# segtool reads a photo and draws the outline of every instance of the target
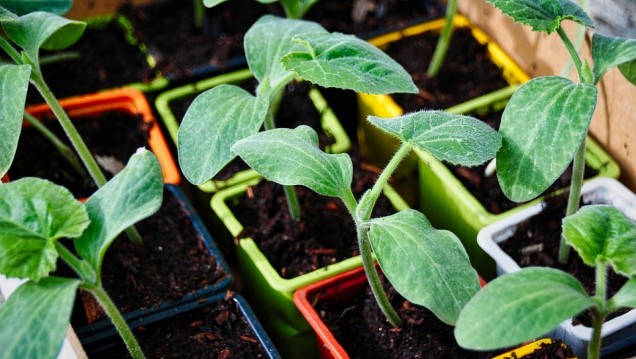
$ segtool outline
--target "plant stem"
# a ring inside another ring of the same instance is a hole
[[[368,229],[357,225],[358,231],[358,243],[363,264],[366,275],[373,294],[381,310],[384,314],[389,322],[395,327],[401,327],[403,323],[402,320],[392,306],[382,286],[379,275],[375,267],[373,256],[368,237]]]
[[[41,57],[39,62],[40,66],[44,66],[61,62],[80,58],[80,53],[77,51],[68,51],[46,56],[45,57]]]
[[[204,5],[202,0],[191,0],[195,3],[193,4],[194,8],[194,24],[196,29],[202,29],[204,23],[205,13]]]
[[[39,69],[36,65],[32,65],[31,80],[34,85],[49,106],[61,125],[68,138],[97,186],[101,187],[107,182],[106,178],[75,127],[57,99],[53,94],[45,82]],[[140,235],[134,227],[129,227],[126,232],[130,240],[134,243],[141,244],[142,240]]]
[[[600,308],[594,307],[590,310],[592,311],[592,324],[593,330],[591,339],[588,345],[588,359],[596,359],[600,358],[601,337],[602,331],[602,326],[605,320],[606,314],[606,308]],[[596,278],[595,298],[599,299],[599,303],[606,303],[607,289],[606,290],[607,270],[607,266],[604,260],[598,260],[596,264]]]
[[[88,175],[73,150],[64,143],[52,132],[35,117],[28,112],[24,112],[24,119],[30,124],[46,138],[60,153],[69,163],[78,174],[83,177]]]
[[[0,37],[0,46],[11,58],[16,64],[24,64],[24,63],[21,58],[20,54],[6,39],[1,36]]]
[[[132,358],[136,359],[145,357],[139,344],[127,324],[125,320],[111,299],[102,287],[84,283],[80,285],[80,287],[92,293],[107,314],[123,340]]]
[[[95,283],[97,275],[90,265],[88,265],[80,259],[76,257],[73,253],[60,243],[56,241],[55,247],[60,256],[82,280],[82,281],[90,283]]]
[[[427,70],[427,76],[431,78],[435,77],[439,72],[446,56],[447,51],[452,38],[453,30],[453,20],[457,10],[457,0],[448,0],[445,17],[446,21],[437,43],[432,59]]]
[[[584,175],[586,141],[584,139],[579,146],[573,160],[573,167],[568,200],[566,212],[566,216],[572,215],[578,211]],[[570,248],[565,241],[564,237],[561,236],[558,257],[559,263],[563,264],[567,263],[570,251]]]
[[[582,62],[574,46],[563,29],[562,27],[558,27],[557,32],[563,42],[571,57],[574,63],[580,81],[584,80],[583,73]]]

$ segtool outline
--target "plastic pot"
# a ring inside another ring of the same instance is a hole
[[[177,142],[179,124],[181,119],[177,119],[170,107],[171,102],[177,101],[192,95],[198,94],[221,84],[232,84],[237,85],[254,77],[248,69],[243,69],[172,89],[159,94],[155,102],[156,107],[167,130],[174,144]],[[332,153],[340,153],[348,151],[351,146],[351,141],[339,121],[318,90],[312,87],[308,95],[316,108],[321,117],[321,125],[324,131],[332,136],[334,141],[326,151]],[[197,187],[205,193],[214,193],[219,190],[258,176],[253,170],[246,170],[237,173],[228,179],[224,180],[211,180]]]
[[[71,118],[76,117],[96,116],[109,111],[121,111],[128,114],[141,115],[144,121],[150,124],[148,143],[151,151],[157,156],[161,165],[165,183],[178,185],[181,181],[181,176],[169,148],[144,94],[137,90],[124,88],[68,98],[60,101],[62,106]],[[26,111],[39,118],[49,117],[53,114],[47,104],[26,107]]]
[[[544,344],[549,344],[554,341],[551,339],[541,339],[524,345],[520,347],[493,358],[494,359],[520,358],[520,359],[528,356],[538,349]],[[576,357],[572,357],[571,359],[576,359]]]
[[[136,309],[123,315],[131,327],[135,327],[144,323],[147,317],[160,316],[175,311],[175,308],[187,303],[196,301],[204,297],[219,293],[225,292],[228,288],[232,280],[232,274],[231,269],[227,262],[219,250],[210,234],[186,197],[179,187],[172,185],[165,185],[166,195],[171,195],[175,197],[193,226],[198,238],[192,238],[193,241],[201,240],[204,251],[214,258],[219,268],[227,275],[217,283],[193,290],[181,298],[170,302],[165,302],[157,306],[144,309]],[[87,346],[108,336],[115,330],[108,318],[76,328],[77,335],[85,346]]]
[[[495,261],[498,274],[510,273],[522,269],[499,245],[511,236],[516,226],[528,218],[540,212],[544,205],[543,203],[536,203],[485,227],[479,233],[477,239],[479,246]],[[620,210],[630,218],[636,219],[636,195],[616,180],[609,178],[598,178],[589,181],[582,186],[582,198],[587,203],[612,205]],[[632,310],[624,314],[605,322],[602,328],[602,355],[606,355],[614,352],[636,343],[636,310]],[[592,334],[592,328],[582,325],[573,326],[569,318],[553,331],[550,337],[563,340],[567,345],[571,346],[576,355],[582,358],[586,358],[586,350]]]
[[[273,337],[285,357],[300,357],[315,345],[309,326],[293,304],[293,293],[298,289],[332,276],[345,272],[362,265],[361,257],[356,256],[290,279],[284,279],[277,272],[266,257],[251,238],[242,238],[237,242],[236,250],[239,268],[247,294],[260,299],[255,305],[256,311],[260,314]],[[257,184],[261,179],[257,178],[220,191],[212,197],[211,204],[213,210],[223,222],[229,232],[234,238],[238,238],[243,230],[243,226],[237,219],[228,206],[228,202],[244,197],[248,187]],[[391,187],[387,186],[384,191],[395,209],[399,211],[409,207]]]
[[[152,331],[155,326],[167,325],[172,326],[181,315],[193,313],[194,311],[204,309],[228,298],[237,306],[240,313],[244,318],[253,332],[255,338],[263,349],[266,358],[273,359],[279,359],[281,357],[263,328],[260,322],[245,299],[240,294],[231,292],[224,292],[202,298],[200,300],[187,303],[174,308],[169,311],[161,312],[138,321],[129,324],[134,333],[138,327],[142,331]],[[88,354],[91,355],[107,355],[103,351],[107,350],[117,345],[123,346],[117,335],[113,330],[99,337],[89,338],[93,341],[91,345],[86,345]],[[186,331],[190,329],[190,323],[188,323],[188,327],[181,330]],[[140,345],[144,348],[144,343],[140,340]]]

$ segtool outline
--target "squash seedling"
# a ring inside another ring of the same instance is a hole
[[[588,345],[588,359],[600,358],[601,340],[601,329],[607,315],[622,307],[635,308],[636,301],[636,224],[614,207],[605,205],[590,205],[582,208],[575,214],[563,219],[563,236],[568,244],[573,247],[586,264],[596,268],[596,283],[594,296],[588,295],[580,282],[568,273],[553,268],[525,268],[520,271],[504,275],[490,282],[465,306],[460,315],[455,330],[455,337],[462,347],[478,350],[489,350],[511,346],[545,334],[563,321],[589,308],[592,316],[592,338]],[[607,299],[606,280],[609,265],[615,272],[630,278],[612,298]]]
[[[90,292],[100,304],[113,323],[134,358],[143,358],[143,353],[121,314],[101,285],[101,272],[104,255],[116,236],[126,228],[157,211],[161,205],[163,192],[163,178],[159,162],[151,152],[144,150],[132,156],[125,168],[91,196],[85,203],[81,203],[65,188],[39,178],[23,178],[0,186],[0,273],[10,277],[26,280],[0,307],[0,358],[54,358],[60,349],[68,326],[77,288]],[[50,276],[56,267],[59,258],[76,273],[78,278]],[[66,238],[72,238],[76,255],[61,242]]]
[[[593,23],[584,10],[570,0],[487,0],[515,21],[532,27],[533,31],[550,34],[556,31],[565,46],[577,71],[579,83],[560,76],[548,76],[535,78],[522,85],[511,97],[502,115],[500,130],[503,140],[502,147],[496,158],[498,180],[505,195],[513,201],[526,201],[541,195],[565,170],[572,161],[573,169],[566,215],[572,215],[578,210],[583,179],[585,156],[585,141],[596,105],[598,94],[596,86],[608,70],[616,66],[631,83],[636,83],[636,40],[612,37],[594,33],[591,42],[593,66],[582,60],[560,23],[568,19],[588,28],[594,28]],[[566,263],[570,249],[562,238],[559,254],[559,262]]]
[[[249,29],[244,38],[244,46],[249,69],[259,83],[254,95],[235,85],[220,85],[202,93],[196,97],[184,116],[178,132],[178,144],[179,162],[185,176],[191,183],[200,184],[212,178],[236,156],[230,149],[235,142],[259,131],[262,125],[266,130],[275,128],[274,118],[285,86],[297,77],[327,87],[336,87],[372,93],[416,92],[416,88],[406,71],[388,56],[370,44],[353,36],[328,32],[317,23],[301,20],[285,19],[265,14]],[[293,187],[285,187],[285,193],[287,197],[292,218],[300,218],[299,206]],[[286,67],[280,62],[284,56]]]

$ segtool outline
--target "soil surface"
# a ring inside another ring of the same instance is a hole
[[[467,28],[461,28],[454,31],[452,40],[448,50],[446,59],[438,75],[431,79],[427,77],[426,72],[438,40],[440,34],[431,31],[418,35],[407,37],[390,45],[386,52],[406,69],[412,76],[415,83],[420,90],[420,94],[396,94],[392,95],[396,102],[407,112],[411,112],[426,109],[444,109],[507,86],[508,84],[503,77],[501,71],[490,59],[486,46],[478,43]]]
[[[357,255],[359,255],[355,226],[349,213],[339,199],[318,195],[301,185],[296,187],[302,214],[300,221],[295,221],[290,217],[282,186],[269,182],[263,181],[249,190],[246,200],[237,201],[233,206],[232,210],[245,228],[240,238],[250,237],[254,240],[276,270],[284,278],[292,278]],[[353,155],[354,177],[352,188],[356,198],[360,197],[364,190],[370,189],[379,172],[360,160],[358,155]],[[374,217],[385,216],[394,212],[387,198],[381,195],[374,212]]]
[[[317,311],[336,338],[351,358],[380,359],[401,358],[441,358],[448,359],[491,358],[502,351],[491,353],[484,353],[465,350],[459,347],[454,338],[453,332],[454,328],[445,324],[438,319],[428,310],[423,307],[415,305],[403,298],[384,279],[384,286],[392,305],[404,321],[404,327],[397,329],[389,324],[384,315],[380,310],[368,285],[356,296],[352,302],[344,303],[332,303],[325,301],[319,301],[315,306]]]
[[[524,355],[522,359],[562,359],[573,358],[574,354],[569,346],[565,346],[560,340],[555,340],[550,344],[541,343],[540,348],[531,353]],[[502,357],[502,359],[517,359],[518,357],[514,355]]]
[[[133,115],[119,111],[110,111],[94,117],[77,117],[72,120],[92,154],[106,160],[113,159],[120,165],[125,165],[138,148],[146,146],[149,135],[149,125],[143,121],[140,115]],[[88,197],[97,189],[89,175],[80,176],[56,149],[38,132],[29,126],[22,129],[15,158],[9,172],[10,179],[16,179],[29,176],[47,179],[70,190],[76,197],[83,198]],[[42,122],[64,142],[70,145],[58,121],[46,119]],[[104,170],[106,177],[111,178],[114,174]]]
[[[561,221],[565,214],[567,203],[567,193],[557,196],[551,196],[546,199],[547,204],[543,211],[518,225],[514,233],[508,240],[499,243],[503,250],[509,255],[522,267],[536,266],[557,268],[566,271],[581,281],[588,294],[595,295],[595,268],[585,265],[575,251],[571,250],[567,265],[561,265],[558,261],[558,249],[562,230]],[[626,277],[617,274],[610,268],[607,278],[607,297],[611,298],[623,285],[627,281]],[[591,318],[587,315],[583,315],[576,318],[574,323],[580,323],[591,327]],[[609,317],[614,317],[625,312],[619,311]]]
[[[79,54],[78,58],[50,64],[42,66],[43,77],[50,88],[57,98],[64,98],[73,95],[92,93],[99,90],[117,87],[136,82],[150,81],[154,76],[145,56],[137,46],[129,44],[126,40],[124,31],[118,23],[111,21],[102,28],[94,28],[88,27],[78,42],[62,52],[74,52]],[[28,104],[45,102],[32,85],[29,89]],[[41,58],[57,52],[42,51]]]
[[[143,246],[133,244],[124,233],[116,238],[104,257],[102,273],[103,286],[123,314],[134,310],[150,308],[167,302],[172,303],[199,290],[213,286],[226,278],[228,274],[208,251],[202,238],[196,231],[188,216],[187,210],[170,191],[165,190],[162,206],[157,213],[135,225],[143,240]],[[77,312],[74,319],[74,325],[86,324],[87,319]],[[95,314],[88,314],[91,318],[90,322],[100,319],[103,315],[100,311]],[[84,296],[91,312],[92,297]]]
[[[139,342],[145,355],[149,358],[201,358],[220,359],[243,358],[267,358],[265,351],[237,305],[231,298],[232,293],[228,292],[227,298],[221,301],[139,328],[134,331],[135,336]],[[91,358],[126,358],[130,357],[122,345],[117,347],[91,356]]]

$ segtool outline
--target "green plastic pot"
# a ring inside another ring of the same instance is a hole
[[[176,118],[170,107],[171,102],[182,99],[193,94],[197,94],[221,84],[239,84],[254,77],[248,69],[244,69],[214,77],[165,91],[156,98],[155,105],[165,126],[174,144],[177,145],[178,131],[180,120]],[[333,136],[334,142],[326,151],[332,153],[343,153],[350,149],[351,141],[337,118],[325,100],[317,89],[312,88],[308,94],[321,116],[321,123],[323,130]],[[222,189],[258,177],[254,170],[246,170],[237,173],[228,179],[224,180],[211,180],[197,187],[202,191],[208,193],[214,193]]]
[[[385,118],[401,116],[405,111],[388,95],[358,94],[359,115],[358,120],[358,138],[362,152],[377,165],[381,167],[389,161],[392,154],[396,152],[399,145],[398,141],[368,123],[365,119],[370,115]],[[511,85],[492,94],[484,95],[486,99],[491,97],[498,98],[509,96],[515,90],[516,86],[528,81],[530,77],[491,39],[481,30],[470,23],[468,19],[458,14],[455,17],[453,22],[455,29],[462,28],[470,28],[473,36],[478,43],[486,45],[491,60],[501,71],[502,77]],[[394,175],[394,183],[399,192],[411,205],[416,206],[418,202],[417,163],[417,154],[412,154],[403,161]],[[405,38],[433,31],[437,32],[441,31],[445,23],[445,19],[438,19],[413,26],[369,40],[374,45],[380,48],[385,48]]]
[[[241,278],[247,294],[259,301],[253,301],[253,305],[284,357],[300,358],[309,354],[311,349],[315,347],[315,338],[309,325],[295,306],[293,302],[293,294],[298,289],[363,265],[360,256],[353,257],[345,260],[290,279],[283,279],[273,267],[254,241],[250,238],[241,238],[237,243],[236,251]],[[212,197],[211,206],[216,215],[221,219],[232,236],[238,238],[243,230],[243,226],[231,211],[228,205],[230,201],[244,197],[248,187],[257,184],[262,178],[256,178],[247,182],[219,191]],[[397,211],[409,208],[406,203],[392,187],[386,186],[384,193]]]

